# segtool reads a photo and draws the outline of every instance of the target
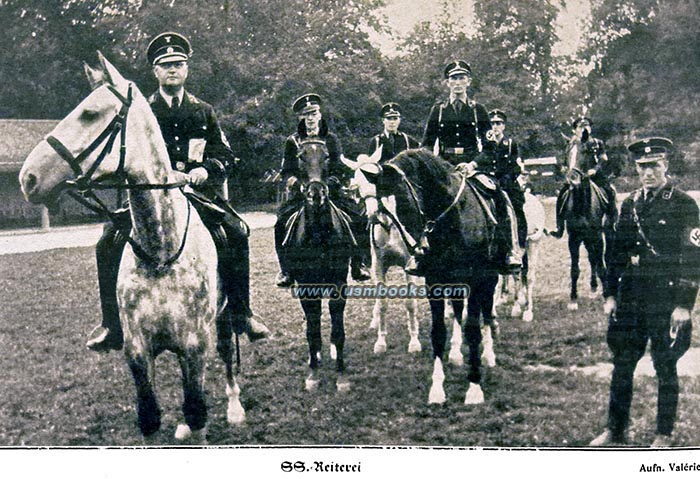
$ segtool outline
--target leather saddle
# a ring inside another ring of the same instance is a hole
[[[357,241],[351,229],[351,220],[348,214],[341,209],[337,207],[333,201],[329,201],[329,208],[332,234],[328,242],[338,244],[345,244],[353,247],[357,247]],[[306,242],[306,233],[309,226],[305,205],[301,205],[288,219],[285,224],[285,233],[282,245],[284,247],[303,246]]]

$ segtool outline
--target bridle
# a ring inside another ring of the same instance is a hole
[[[109,91],[119,99],[122,105],[118,113],[95,139],[75,157],[61,140],[51,134],[44,139],[50,147],[69,165],[76,176],[74,180],[65,181],[65,185],[70,189],[66,192],[80,204],[99,214],[106,214],[115,225],[119,214],[112,211],[95,195],[94,190],[128,190],[146,190],[182,188],[188,184],[185,180],[169,183],[129,183],[124,169],[126,154],[126,128],[128,115],[133,99],[132,88],[134,84],[130,83],[126,98],[112,85],[106,85]],[[126,239],[132,247],[136,256],[150,266],[159,269],[165,269],[177,261],[183,252],[190,224],[191,206],[188,200],[187,222],[180,247],[174,255],[162,262],[147,253],[130,235],[126,234]],[[119,162],[114,174],[118,182],[104,183],[92,179],[97,169],[114,147],[118,136],[120,140]],[[81,165],[102,143],[106,143],[92,165],[84,173]],[[121,205],[121,194],[117,202]]]
[[[397,165],[391,162],[388,162],[383,165],[377,165],[380,170],[380,174],[383,168],[388,166],[396,171],[407,188],[412,202],[421,219],[422,229],[424,234],[429,234],[433,232],[435,227],[459,202],[466,188],[467,175],[461,174],[461,181],[459,189],[451,204],[434,219],[428,219],[421,206],[419,198],[414,184],[410,180],[404,171]],[[416,249],[417,243],[411,244],[404,226],[396,216],[384,206],[383,202],[378,201],[378,208],[396,225],[402,239],[406,246],[411,250]],[[371,197],[377,198],[375,195],[365,195],[360,199],[365,200]]]

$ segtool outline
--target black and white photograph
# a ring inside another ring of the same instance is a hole
[[[0,0],[0,305],[0,457],[29,474],[95,478],[153,474],[183,477],[224,470],[283,477],[305,472],[376,477],[403,474],[480,473],[554,477],[575,472],[623,477],[643,472],[700,472],[700,99],[700,2],[684,0]]]

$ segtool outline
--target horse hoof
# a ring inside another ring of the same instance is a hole
[[[531,322],[533,319],[533,312],[528,310],[523,313],[523,321],[526,322]]]
[[[453,349],[452,349],[449,355],[449,363],[454,366],[459,367],[463,366],[464,362],[462,354],[457,350]]]
[[[190,428],[187,424],[179,424],[176,429],[175,434],[175,439],[179,441],[184,441],[190,439],[192,436],[192,432]]]
[[[445,392],[441,385],[436,385],[434,384],[431,388],[429,394],[428,405],[437,404],[444,404],[446,400]]]
[[[492,368],[496,366],[496,357],[494,353],[492,352],[484,352],[482,355],[482,360],[488,367]]]
[[[484,396],[483,391],[480,385],[475,383],[470,383],[469,387],[466,394],[464,404],[467,405],[471,405],[480,404],[484,403]]]
[[[382,354],[386,352],[387,350],[387,345],[384,339],[380,340],[376,340],[378,341],[374,344],[374,346],[373,350],[374,354]]]
[[[336,382],[337,391],[340,392],[345,392],[350,391],[351,387],[351,385],[350,381],[346,378],[339,378]]]
[[[517,303],[515,304],[514,304],[511,310],[511,317],[520,317],[522,313],[522,310],[519,304]]]
[[[408,348],[408,352],[411,353],[417,353],[422,351],[422,347],[419,341],[420,340],[413,338],[409,343]]]
[[[227,413],[227,420],[230,425],[239,425],[244,423],[246,418],[245,411],[240,404],[235,407],[229,406]]]
[[[570,311],[577,311],[578,309],[578,303],[574,302],[570,302],[569,304],[568,302],[567,309]]]
[[[320,380],[315,373],[312,373],[306,378],[305,383],[305,389],[310,392],[312,392],[318,389],[318,387]]]

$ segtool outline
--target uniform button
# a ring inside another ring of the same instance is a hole
[[[178,127],[178,123],[174,123],[174,127]]]
[[[637,240],[636,245],[641,245],[641,243],[642,242],[638,241]]]
[[[458,137],[461,135],[458,133],[456,133],[456,136]]]
[[[674,282],[673,281],[669,281],[669,286],[673,286],[674,284]]]
[[[179,140],[179,136],[175,136],[174,138],[176,141]]]
[[[181,149],[178,145],[176,148],[177,151],[180,151]]]

